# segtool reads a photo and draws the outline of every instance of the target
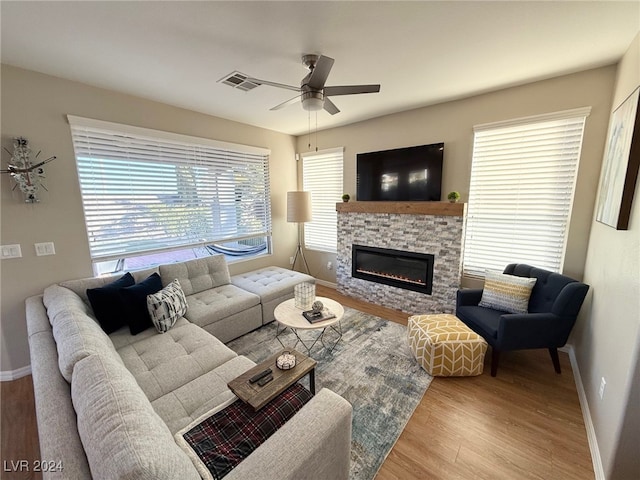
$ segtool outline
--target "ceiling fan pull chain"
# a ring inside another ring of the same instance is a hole
[[[312,149],[311,148],[311,141],[310,137],[311,133],[310,128],[310,116],[311,112],[309,110],[308,113],[308,150]]]
[[[317,111],[315,113],[315,150],[317,153],[318,149],[318,143],[317,136],[318,130]]]

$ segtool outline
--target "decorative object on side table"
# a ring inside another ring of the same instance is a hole
[[[349,202],[350,198],[350,195],[346,193],[344,194],[343,194],[341,198],[342,198],[343,202]]]
[[[315,299],[315,284],[308,282],[304,282],[294,286],[295,307],[303,310],[307,310],[311,308]]]
[[[333,314],[330,310],[322,308],[324,309],[316,310],[315,309],[304,311],[303,315],[307,321],[311,324],[321,322],[335,318],[335,314]]]
[[[607,141],[602,168],[596,220],[618,230],[627,230],[631,212],[631,208],[640,166],[640,86],[615,110],[611,116]]]
[[[460,196],[459,192],[455,191],[451,191],[447,196],[449,202],[453,203],[457,203],[460,197]]]
[[[289,351],[284,351],[276,360],[276,366],[281,370],[289,370],[295,367],[296,363],[296,357]]]
[[[31,160],[31,150],[29,147],[27,138],[21,137],[15,137],[13,140],[13,153],[5,148],[3,149],[11,155],[11,162],[6,169],[0,170],[0,173],[8,173],[15,180],[16,184],[24,194],[26,203],[39,203],[38,190],[40,186],[46,190],[46,188],[42,183],[42,179],[45,178],[44,165],[56,159],[56,157],[52,156],[42,161],[35,163],[40,155],[41,151],[36,154],[33,160]]]

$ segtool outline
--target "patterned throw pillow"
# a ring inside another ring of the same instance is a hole
[[[522,277],[487,271],[485,277],[485,282],[482,297],[479,306],[486,307],[511,313],[528,313],[528,305],[531,292],[537,280],[536,278],[532,278]]]
[[[152,321],[159,333],[164,333],[171,329],[178,319],[186,314],[187,308],[187,300],[178,280],[179,279],[175,279],[164,288],[158,292],[147,296],[147,307]]]

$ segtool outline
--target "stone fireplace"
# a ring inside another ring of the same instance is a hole
[[[460,284],[465,211],[465,204],[454,204],[446,202],[351,202],[337,204],[338,218],[338,246],[336,272],[338,290],[344,294],[376,304],[410,313],[453,313],[455,309],[455,296]]]

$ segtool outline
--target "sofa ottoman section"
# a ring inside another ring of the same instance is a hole
[[[234,285],[259,296],[262,303],[262,321],[264,325],[275,320],[274,313],[276,306],[288,299],[293,298],[295,285],[304,282],[315,283],[315,278],[306,274],[278,267],[272,266],[233,276],[230,280]]]
[[[435,315],[417,315],[409,317],[407,330],[409,347],[417,361],[431,376],[473,376],[482,374],[487,344],[485,340],[469,328],[455,316],[448,314],[437,314]]]
[[[261,326],[262,310],[260,303],[260,297],[231,284],[227,263],[223,255],[213,255],[213,256],[160,266],[160,275],[165,286],[175,279],[178,280],[186,296],[188,308],[184,318],[203,328],[223,342],[228,342],[240,336]]]

